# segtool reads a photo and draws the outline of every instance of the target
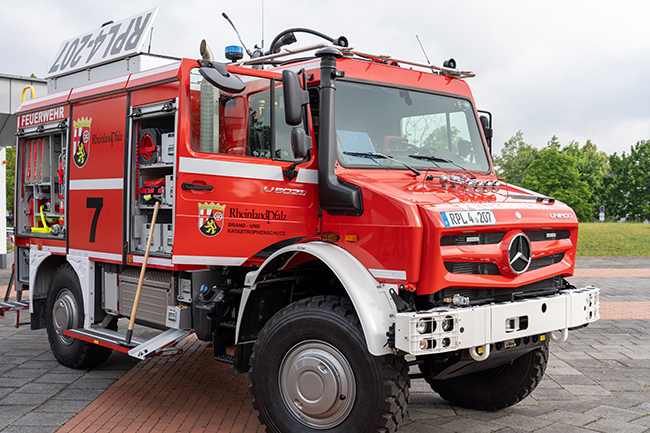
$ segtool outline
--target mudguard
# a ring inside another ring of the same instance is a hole
[[[360,320],[369,351],[372,355],[380,356],[392,353],[393,349],[387,344],[388,339],[387,332],[394,323],[394,319],[397,309],[389,293],[390,288],[397,290],[397,285],[383,284],[377,281],[365,267],[354,256],[344,249],[333,244],[322,242],[309,243],[290,245],[279,250],[269,257],[259,269],[247,275],[241,303],[240,311],[246,311],[246,304],[251,294],[255,289],[260,275],[264,275],[264,268],[280,255],[292,252],[309,254],[320,260],[328,266],[341,282],[353,304]],[[236,336],[239,344],[240,329],[244,314],[239,314],[237,321]]]

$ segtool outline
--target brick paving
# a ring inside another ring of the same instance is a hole
[[[246,375],[233,376],[231,367],[212,361],[211,347],[191,337],[179,343],[185,352],[180,356],[160,357],[138,362],[121,353],[114,353],[106,364],[92,370],[73,370],[59,365],[50,353],[45,330],[31,331],[27,327],[13,328],[13,317],[11,312],[6,319],[0,319],[0,432],[166,432],[177,431],[252,432],[263,431],[253,409]],[[568,340],[560,344],[552,343],[549,364],[543,380],[531,395],[516,406],[497,412],[479,412],[451,406],[434,393],[423,380],[413,380],[408,418],[399,433],[454,432],[650,432],[650,282],[646,276],[632,277],[631,272],[650,271],[650,259],[620,260],[617,267],[607,266],[603,258],[581,261],[571,282],[577,286],[592,284],[601,287],[601,320],[586,328],[571,332]],[[593,270],[610,269],[606,276],[596,277]]]
[[[650,269],[625,269],[623,272],[621,269],[601,268],[592,269],[588,268],[583,268],[581,269],[576,269],[574,273],[574,277],[600,278],[611,277],[641,278],[650,278]]]
[[[647,320],[650,319],[650,302],[615,302],[610,301],[601,303],[600,311],[601,319],[643,319]]]
[[[62,433],[72,432],[115,431],[180,432],[185,431],[254,432],[263,431],[257,419],[257,413],[253,411],[252,398],[248,392],[249,382],[246,375],[233,375],[231,366],[216,362],[212,358],[212,350],[192,335],[180,343],[184,351],[182,356],[158,357],[139,363],[109,388],[98,398],[58,431]]]

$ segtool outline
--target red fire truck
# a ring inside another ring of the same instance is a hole
[[[569,331],[599,319],[597,287],[575,288],[564,279],[574,273],[578,224],[575,213],[561,202],[509,184],[496,177],[490,156],[491,116],[478,112],[465,79],[474,75],[458,69],[452,59],[440,67],[350,49],[344,37],[335,39],[301,28],[279,34],[268,51],[242,61],[238,48],[229,49],[230,64],[215,62],[205,43],[201,60],[114,53],[121,37],[124,50],[146,32],[147,13],[66,42],[52,67],[49,95],[25,102],[18,111],[16,181],[16,289],[28,290],[32,329],[46,328],[53,353],[63,365],[82,369],[105,362],[113,349],[141,359],[176,351],[173,344],[190,334],[212,343],[215,360],[233,364],[235,373],[248,372],[260,420],[273,432],[317,431],[348,432],[395,431],[405,416],[411,378],[423,378],[447,401],[470,408],[496,410],[518,403],[537,386],[547,365],[549,340],[566,340]],[[297,50],[279,50],[300,30],[320,35],[328,41]],[[133,322],[163,331],[146,342],[129,334]],[[92,52],[108,55],[104,63],[85,65]],[[130,318],[128,335],[116,331],[118,318]],[[84,69],[71,72],[75,59]]]

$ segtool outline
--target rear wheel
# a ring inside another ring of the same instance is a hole
[[[534,390],[541,380],[546,368],[548,360],[548,343],[523,355],[509,363],[490,369],[448,379],[442,380],[426,379],[433,390],[446,400],[455,405],[478,410],[499,410],[513,405],[521,401]]]
[[[111,353],[110,349],[93,344],[65,335],[63,331],[83,327],[84,317],[83,299],[80,285],[76,274],[69,264],[64,264],[57,269],[50,283],[48,291],[46,307],[46,324],[49,342],[54,355],[61,364],[73,368],[88,368],[96,366],[106,361]]]
[[[394,432],[405,416],[410,384],[408,369],[403,357],[391,355],[376,357],[369,353],[358,318],[348,298],[330,297],[309,298],[290,305],[273,316],[261,331],[254,346],[249,377],[251,381],[251,391],[260,420],[267,428],[267,432],[369,432]]]

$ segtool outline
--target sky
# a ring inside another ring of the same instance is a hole
[[[152,8],[159,7],[152,38],[151,53],[198,59],[200,41],[206,38],[217,60],[223,60],[223,47],[239,44],[237,36],[221,13],[226,12],[236,25],[246,46],[251,49],[264,38],[266,49],[276,34],[290,27],[309,27],[334,37],[343,35],[359,50],[422,62],[427,62],[415,36],[420,39],[430,61],[436,65],[453,56],[459,69],[475,71],[476,77],[467,79],[478,108],[493,113],[494,152],[498,154],[504,143],[520,129],[527,143],[543,148],[554,134],[563,146],[574,140],[583,145],[588,138],[607,154],[627,152],[638,140],[650,139],[650,32],[646,19],[650,14],[650,1],[557,0],[533,1],[523,0],[493,1],[477,0],[321,1],[273,0],[201,1],[141,0],[137,1],[0,0],[0,74],[45,77],[62,41],[93,30],[110,20],[118,21]],[[317,41],[298,35],[298,44]]]

